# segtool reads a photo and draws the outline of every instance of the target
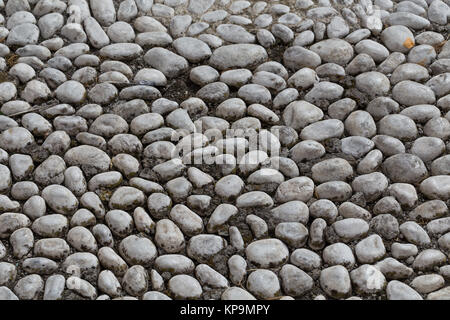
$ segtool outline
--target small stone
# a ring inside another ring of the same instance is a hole
[[[203,292],[202,288],[198,281],[194,278],[190,276],[186,275],[176,275],[170,279],[168,283],[168,287],[170,291],[175,299],[199,299]]]
[[[386,284],[386,280],[383,274],[375,267],[371,265],[365,264],[350,272],[350,275],[352,283],[355,287],[356,291],[362,294],[377,293],[381,291],[385,288]]]
[[[145,266],[149,265],[153,262],[157,255],[157,251],[155,246],[151,240],[147,238],[139,237],[132,235],[122,240],[119,246],[119,251],[125,260],[131,265],[135,265],[139,264]]]
[[[351,292],[351,282],[349,274],[346,268],[342,266],[333,266],[322,270],[320,274],[320,284],[325,293],[330,296],[337,299],[344,298],[349,296]]]
[[[44,282],[40,276],[36,274],[31,274],[19,279],[14,288],[14,291],[21,300],[38,300],[39,296],[44,289]]]
[[[423,300],[419,293],[418,293],[413,289],[407,285],[401,282],[396,280],[393,280],[388,283],[386,290],[388,300]]]
[[[355,247],[355,252],[358,259],[361,263],[373,263],[382,258],[386,254],[386,250],[384,246],[383,242],[380,236],[376,235],[372,235],[360,241]]]
[[[264,269],[258,269],[250,274],[247,280],[247,289],[258,297],[263,299],[272,298],[280,294],[280,286],[279,281],[276,275],[272,271]]]

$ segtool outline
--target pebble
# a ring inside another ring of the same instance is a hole
[[[200,298],[203,292],[202,288],[199,282],[194,278],[190,276],[186,275],[176,275],[169,280],[168,284],[168,288],[175,299],[196,299]]]
[[[45,286],[43,298],[45,300],[60,300],[62,299],[62,295],[65,288],[65,280],[64,276],[60,275],[51,275],[53,276],[48,277],[45,283]]]
[[[321,57],[317,53],[304,48],[300,46],[292,46],[285,51],[283,55],[283,61],[286,66],[294,71],[298,71],[300,69],[305,67],[314,69],[321,64]]]
[[[122,285],[124,289],[128,293],[133,296],[141,296],[147,291],[148,287],[148,274],[144,267],[140,265],[136,265],[129,268],[125,274],[122,280]]]
[[[179,54],[187,59],[191,62],[199,62],[207,58],[212,54],[210,48],[202,41],[194,38],[186,37],[177,38],[173,43],[174,48],[178,51]]]
[[[246,254],[249,261],[262,268],[279,266],[285,263],[288,258],[288,249],[282,242],[277,239],[267,239],[255,241],[246,248]]]
[[[251,44],[234,44],[221,47],[215,50],[212,54],[209,62],[212,66],[221,70],[232,68],[253,68],[262,62],[267,59],[267,53],[263,47],[257,45]]]
[[[199,280],[199,281],[202,285],[207,286],[211,288],[220,288],[220,289],[229,287],[228,280],[222,275],[216,271],[212,268],[205,264],[201,264],[196,267],[195,272],[196,276]]]
[[[324,248],[322,255],[324,262],[331,266],[334,265],[342,265],[348,268],[352,268],[355,263],[355,258],[351,248],[343,243],[334,243]]]
[[[393,280],[388,283],[388,284],[386,288],[387,298],[389,300],[423,300],[423,299],[418,292],[417,292],[409,286],[397,280]]]
[[[338,265],[339,266],[333,266],[322,270],[320,274],[320,285],[327,295],[337,299],[344,298],[349,296],[351,292],[351,283],[350,276],[346,268],[342,266]]]
[[[182,233],[178,227],[170,220],[166,219],[161,219],[163,220],[158,221],[156,225],[155,238],[155,242],[167,252],[170,253],[175,253],[181,251],[185,246],[185,241]]]
[[[397,52],[406,53],[415,45],[414,36],[410,30],[406,27],[401,25],[394,25],[396,26],[391,26],[385,29],[381,34],[381,39],[390,51]]]
[[[31,274],[19,279],[14,287],[14,292],[20,300],[38,300],[39,296],[44,289],[44,282],[40,275],[35,274]]]
[[[136,58],[143,53],[143,49],[138,44],[128,43],[114,43],[116,44],[111,44],[101,48],[99,52],[101,56],[116,60],[132,60]]]
[[[446,263],[449,250],[448,182],[449,94],[450,47],[444,36],[450,7],[447,0],[376,1],[298,1],[277,3],[221,0],[126,0],[121,2],[93,0],[48,1],[0,0],[0,103],[0,259],[4,277],[0,277],[0,298],[59,300],[76,298],[105,300],[230,299],[407,299],[448,299]]]
[[[437,199],[448,200],[450,197],[450,191],[448,187],[448,183],[449,177],[448,175],[438,175],[436,176],[430,177],[424,180],[420,185],[420,189],[428,198],[433,199]]]
[[[359,90],[368,94],[371,96],[383,96],[387,94],[390,89],[389,80],[384,74],[377,72],[368,72],[360,74],[356,78],[356,86]]]
[[[410,277],[413,273],[413,269],[405,266],[404,264],[400,262],[393,258],[387,258],[375,264],[377,268],[379,268],[382,273],[389,279],[405,279]]]
[[[386,286],[386,281],[385,277],[380,270],[373,266],[368,264],[364,264],[356,269],[350,272],[350,275],[352,283],[355,287],[356,292],[363,294],[377,293],[382,291]]]
[[[66,286],[69,290],[73,290],[74,291],[83,297],[92,300],[96,299],[97,295],[97,293],[95,287],[91,285],[88,281],[85,280],[75,276],[72,276],[67,279],[66,280]]]
[[[392,90],[393,98],[399,103],[404,105],[409,106],[420,104],[433,104],[436,100],[434,92],[428,87],[413,81],[405,80],[395,85]]]
[[[411,221],[407,221],[400,225],[400,231],[405,238],[411,243],[415,244],[416,245],[425,245],[431,242],[430,238],[424,229],[419,225],[415,222]]]
[[[10,242],[13,248],[13,252],[14,256],[18,258],[22,258],[26,256],[34,246],[34,236],[32,230],[28,228],[22,228],[13,232],[10,237]]]
[[[438,290],[432,293],[428,294],[427,299],[430,300],[444,300],[448,299],[449,293],[448,287],[445,287],[445,288]]]
[[[379,65],[378,70],[383,73],[388,74],[392,72],[399,66],[406,61],[406,58],[404,54],[397,52],[395,52],[391,54]]]
[[[247,284],[248,290],[256,296],[262,299],[272,298],[279,295],[280,289],[280,284],[278,278],[275,273],[269,270],[263,269],[257,269],[256,271],[252,272],[249,276],[247,280]]]
[[[383,164],[383,168],[390,179],[395,182],[410,183],[419,183],[428,176],[428,172],[422,160],[417,156],[404,153],[406,154],[397,154],[387,158]]]
[[[119,251],[125,260],[131,265],[140,265],[147,266],[153,262],[157,255],[156,247],[150,239],[142,237],[138,237],[134,235],[130,235],[121,241],[119,247]]]
[[[343,40],[337,39],[329,39],[318,42],[310,47],[313,52],[317,53],[324,62],[335,63],[340,65],[344,65],[352,59],[353,55],[353,48],[350,44]],[[330,49],[333,48],[333,50]]]
[[[428,274],[430,275],[425,275],[419,276],[413,279],[413,280],[410,285],[420,293],[424,294],[432,292],[437,290],[443,287],[445,283],[445,281],[443,277],[439,275],[435,274]]]
[[[322,110],[310,103],[305,101],[294,101],[289,104],[283,111],[283,119],[287,125],[291,127],[296,130],[300,130],[310,124],[318,121],[323,118],[323,114]]]
[[[353,170],[349,163],[345,160],[340,158],[335,158],[333,159],[325,160],[316,164],[311,168],[313,180],[319,182],[319,183],[323,182],[340,180],[344,181],[353,174]]]
[[[345,241],[355,240],[364,236],[369,231],[369,226],[366,221],[359,218],[348,218],[338,221],[334,222],[332,226],[337,235]]]

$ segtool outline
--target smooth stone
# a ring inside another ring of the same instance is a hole
[[[235,68],[247,68],[252,69],[267,59],[267,54],[266,50],[262,47],[258,45],[252,44],[232,44],[215,49],[209,61],[212,67],[221,70],[225,70]]]

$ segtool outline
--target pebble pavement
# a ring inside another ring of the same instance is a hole
[[[207,0],[0,0],[0,299],[24,300],[35,299],[224,299],[353,299],[450,299],[450,81],[449,0],[283,0],[279,1]]]

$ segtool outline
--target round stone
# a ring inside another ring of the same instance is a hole
[[[250,274],[247,280],[247,286],[248,290],[256,296],[262,299],[272,298],[280,294],[280,284],[278,278],[275,273],[269,270],[263,269],[258,269]]]
[[[421,104],[432,104],[436,101],[435,94],[429,87],[413,81],[406,80],[400,82],[393,87],[392,92],[393,98],[399,103],[408,106],[416,105]]]
[[[70,190],[63,186],[57,185],[51,185],[42,190],[42,196],[46,202],[49,207],[57,213],[65,214],[66,215],[70,215],[74,213],[77,209],[79,204],[77,199]]]
[[[356,78],[356,86],[359,90],[372,96],[383,96],[387,94],[390,90],[390,83],[388,78],[383,74],[379,72],[371,71],[373,72],[368,72],[360,74]]]
[[[414,183],[419,183],[423,180],[428,176],[428,172],[422,160],[418,157],[414,155],[406,153],[400,153],[392,156],[386,159],[383,164],[383,169],[387,176],[389,178],[394,182]]]
[[[402,25],[394,25],[396,26],[391,26],[385,29],[381,34],[381,39],[386,46],[390,51],[406,53],[415,45],[414,35],[412,33],[408,28]]]
[[[139,265],[148,266],[154,261],[157,256],[157,250],[155,246],[151,240],[147,238],[143,237],[138,237],[134,235],[131,235],[121,241],[119,247],[119,251],[121,255],[129,265]]]
[[[339,266],[333,266],[322,270],[320,274],[320,284],[325,293],[332,297],[337,299],[344,298],[348,297],[351,292],[351,282],[349,274],[346,268],[342,266],[338,265]]]
[[[263,61],[267,59],[267,54],[266,50],[262,47],[258,45],[252,44],[233,44],[231,45],[223,46],[215,50],[212,54],[209,62],[211,66],[220,70],[225,70],[235,68],[249,68],[251,69],[262,63]]]
[[[311,46],[310,50],[316,53],[320,56],[322,60],[326,62],[335,63],[339,65],[345,65],[352,59],[354,51],[352,46],[347,42],[343,40],[339,39],[326,39],[328,40],[323,40]]]
[[[168,283],[168,287],[170,291],[175,299],[183,299],[181,300],[190,299],[199,299],[203,293],[202,288],[198,281],[194,278],[190,276],[186,275],[176,275],[170,279]]]

